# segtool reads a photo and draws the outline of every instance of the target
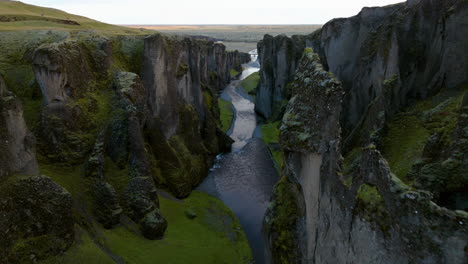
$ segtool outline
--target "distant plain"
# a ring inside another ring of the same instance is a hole
[[[309,34],[321,27],[321,25],[125,25],[126,27],[137,28],[141,28],[153,30],[168,34],[185,35],[206,36],[222,42],[225,44],[228,50],[237,50],[247,52],[256,48],[257,42],[261,40],[265,34],[269,34],[275,36],[280,34],[284,34],[288,36]]]

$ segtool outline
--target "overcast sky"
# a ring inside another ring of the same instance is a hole
[[[21,0],[26,3],[60,9],[75,14],[81,15],[112,24],[322,24],[333,18],[354,16],[365,6],[380,6],[404,1],[402,0],[271,0],[232,0],[228,1],[214,0]]]

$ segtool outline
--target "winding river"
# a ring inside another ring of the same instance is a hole
[[[278,178],[275,168],[268,149],[261,139],[254,137],[254,133],[257,127],[257,119],[254,109],[254,104],[240,85],[240,81],[259,70],[258,64],[255,60],[245,65],[239,80],[233,80],[222,92],[221,97],[232,102],[235,112],[235,118],[228,134],[233,139],[232,152],[218,156],[208,176],[198,189],[221,199],[237,216],[246,234],[253,252],[255,264],[261,264],[265,263],[266,248],[262,231],[262,223],[264,214],[268,204],[273,187]]]

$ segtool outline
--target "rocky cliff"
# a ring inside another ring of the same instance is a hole
[[[406,106],[436,93],[443,89],[452,90],[458,88],[467,81],[467,67],[468,56],[464,50],[466,39],[467,14],[468,10],[466,1],[440,1],[412,0],[404,3],[378,8],[365,8],[356,16],[346,19],[335,19],[324,25],[322,29],[310,35],[308,42],[320,56],[326,68],[337,76],[345,87],[344,109],[348,114],[343,117],[342,123],[346,138],[345,147],[357,138],[352,132],[362,129],[362,122],[366,117],[371,101],[383,96],[384,109],[386,119]]]
[[[249,55],[237,52],[225,52],[225,46],[208,41],[158,35],[146,36],[108,36],[90,32],[78,32],[64,39],[48,38],[41,43],[24,43],[28,48],[12,66],[11,74],[31,76],[32,83],[12,82],[21,93],[21,100],[8,90],[5,80],[0,78],[1,141],[6,143],[0,150],[0,185],[2,189],[0,200],[1,227],[4,232],[0,262],[23,261],[25,257],[34,262],[52,255],[62,254],[73,243],[75,222],[91,234],[97,235],[96,221],[106,228],[112,228],[124,219],[138,227],[141,234],[149,239],[158,239],[163,236],[168,224],[161,214],[156,186],[167,189],[179,197],[186,197],[206,175],[212,159],[218,153],[229,150],[231,141],[220,129],[217,101],[218,92],[230,81],[229,71],[248,61]],[[32,127],[30,133],[23,116],[22,101],[28,108],[28,125]],[[27,177],[22,175],[39,175],[39,168],[46,176]],[[36,106],[36,98],[42,98],[42,106]],[[51,243],[42,243],[45,238]],[[50,219],[54,213],[58,217]],[[63,187],[69,189],[71,195]]]
[[[6,263],[16,263],[28,261],[36,261],[37,257],[41,258],[46,251],[50,254],[59,254],[65,251],[71,244],[74,239],[71,196],[68,192],[48,177],[40,176],[33,176],[39,173],[38,164],[36,158],[36,138],[29,130],[23,117],[23,107],[20,99],[8,89],[2,76],[0,76],[0,139],[2,143],[0,149],[0,245],[2,249],[0,256],[0,261]]]
[[[29,174],[30,175],[38,173],[38,168],[35,151],[35,138],[27,127],[23,117],[23,107],[21,102],[13,93],[8,90],[5,82],[2,76],[0,76],[0,111],[1,115],[0,120],[0,142],[2,143],[0,149],[0,181],[5,179],[8,176],[15,173]]]
[[[273,37],[269,35],[265,35],[264,39],[258,43],[257,47],[258,51],[258,59],[261,66],[260,73],[260,84],[257,90],[256,104],[255,109],[258,114],[267,119],[278,119],[285,106],[288,97],[287,84],[292,81],[298,62],[305,47],[305,43],[304,38],[300,36],[296,36],[289,38],[284,35]]]
[[[247,63],[247,56],[236,53],[227,53],[224,46],[208,41],[155,35],[145,39],[143,80],[148,93],[149,115],[147,127],[150,145],[153,152],[161,167],[161,175],[158,182],[166,186],[179,197],[186,197],[193,188],[199,184],[205,176],[210,166],[212,157],[221,152],[229,150],[231,141],[218,127],[219,113],[216,97],[220,89],[224,87],[230,79],[229,69],[240,67],[240,63]]]
[[[281,130],[281,145],[285,155],[286,166],[282,179],[276,186],[270,208],[265,218],[265,229],[270,245],[273,263],[466,263],[467,238],[466,188],[467,184],[466,135],[461,132],[465,125],[467,70],[468,58],[463,49],[466,39],[464,30],[468,9],[465,1],[409,1],[400,4],[379,8],[366,8],[355,17],[334,20],[324,25],[322,29],[299,40],[318,54],[308,50],[300,60],[289,89],[291,98],[283,116]]]

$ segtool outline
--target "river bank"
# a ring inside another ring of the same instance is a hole
[[[231,102],[234,109],[234,119],[228,134],[234,141],[232,148],[232,152],[218,156],[213,167],[204,182],[199,186],[198,190],[208,193],[222,200],[235,214],[239,219],[248,239],[253,252],[254,259],[256,264],[265,263],[266,251],[262,231],[262,222],[274,185],[279,180],[270,152],[264,142],[258,138],[254,137],[254,133],[257,128],[257,117],[254,110],[255,106],[251,99],[240,85],[241,81],[259,70],[257,61],[244,65],[244,69],[238,80],[233,80],[224,90],[221,95],[223,99]]]

